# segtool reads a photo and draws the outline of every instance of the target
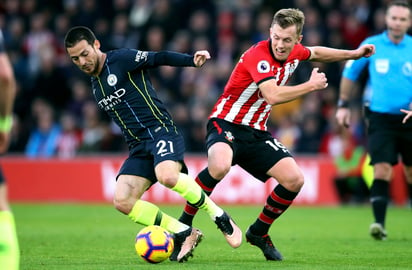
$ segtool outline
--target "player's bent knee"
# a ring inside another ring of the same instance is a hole
[[[115,208],[116,209],[126,215],[132,210],[133,206],[134,205],[129,205],[131,204],[127,201],[129,200],[124,200],[116,198],[113,199],[113,204]]]
[[[284,187],[290,191],[295,192],[299,192],[303,186],[304,184],[304,177],[301,175],[296,175],[296,176],[291,178],[286,181],[283,181],[283,183],[281,183]]]
[[[209,173],[214,179],[219,180],[223,179],[229,172],[231,167],[231,164],[229,164],[229,165],[222,162],[223,163],[213,164],[211,167],[209,164],[208,170],[209,168]]]
[[[164,177],[162,178],[158,178],[158,182],[163,185],[169,188],[171,188],[175,186],[178,180],[177,177]]]

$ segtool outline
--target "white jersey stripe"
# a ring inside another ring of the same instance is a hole
[[[250,125],[253,118],[257,111],[264,101],[264,99],[262,98],[260,98],[250,107],[248,112],[242,120],[242,124],[246,125]],[[258,121],[259,123],[259,120]],[[259,124],[258,125],[259,127]]]
[[[257,129],[262,129],[262,125],[264,128],[263,130],[267,130],[267,123],[268,117],[266,117],[266,116],[271,109],[273,105],[267,104],[264,111],[259,116],[259,117],[254,124],[254,126],[253,127]]]
[[[225,119],[227,118],[231,120],[228,121],[233,121],[236,117],[243,106],[250,98],[256,91],[258,89],[257,84],[253,82],[246,88],[232,106],[232,107]],[[243,117],[242,122],[243,124],[244,119]],[[249,121],[251,120],[250,118]]]

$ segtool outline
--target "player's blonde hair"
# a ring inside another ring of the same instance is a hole
[[[282,9],[276,12],[273,18],[272,22],[271,27],[276,24],[283,28],[283,29],[293,25],[296,25],[297,34],[299,37],[302,33],[305,17],[302,11],[298,9],[290,8],[286,9]]]

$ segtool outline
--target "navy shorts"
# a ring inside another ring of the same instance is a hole
[[[117,178],[121,175],[127,174],[128,175],[134,175],[146,178],[153,183],[157,182],[157,180],[154,169],[157,164],[163,161],[168,160],[179,161],[182,165],[182,173],[189,173],[184,162],[184,157],[185,147],[183,137],[180,135],[172,132],[168,133],[166,132],[162,134],[157,134],[158,136],[153,140],[140,142],[140,143],[130,150],[129,157],[124,162],[119,171]]]
[[[209,120],[207,127],[207,134],[206,143],[208,150],[215,142],[223,142],[229,144],[233,151],[233,156],[232,165],[238,165],[256,178],[265,183],[270,177],[267,173],[268,170],[280,160],[286,157],[292,157],[287,148],[274,138],[269,132],[257,130],[247,126],[234,124],[224,120],[215,118]]]
[[[371,165],[382,162],[386,162],[394,165],[398,163],[400,156],[404,165],[411,166],[412,164],[412,121],[409,121],[403,125],[402,120],[404,116],[403,114],[399,115],[386,114],[378,113],[370,111],[368,114],[368,151],[371,157]]]

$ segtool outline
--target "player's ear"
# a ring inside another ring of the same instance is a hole
[[[95,49],[100,49],[101,43],[100,45],[100,41],[96,39],[94,42],[94,44],[93,44]]]
[[[302,39],[303,39],[303,35],[299,35],[297,41],[297,43],[301,43]]]

